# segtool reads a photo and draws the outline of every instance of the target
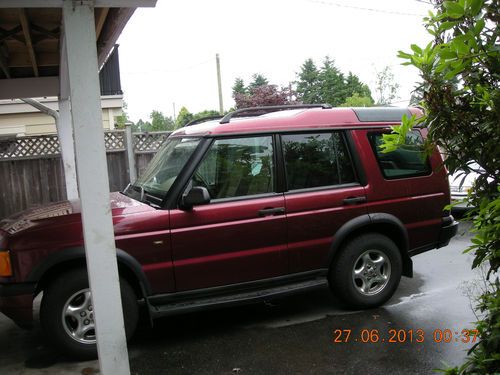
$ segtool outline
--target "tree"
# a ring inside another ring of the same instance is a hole
[[[319,76],[320,86],[320,93],[322,102],[327,103],[335,107],[345,102],[347,97],[347,93],[344,80],[344,76],[339,69],[335,67],[334,60],[332,60],[327,56],[324,60]]]
[[[359,98],[367,98],[362,100],[361,104],[368,105],[373,103],[370,90],[356,75],[351,72],[346,76],[336,67],[334,61],[326,56],[320,69],[317,68],[312,59],[308,59],[302,64],[300,72],[296,74],[299,79],[295,82],[297,87],[297,100],[307,104],[316,103],[327,103],[333,106],[340,106],[345,104],[348,98],[352,101],[359,101]]]
[[[259,73],[257,73],[252,76],[253,81],[249,84],[248,89],[251,90],[255,89],[259,87],[269,85],[269,82],[267,78],[261,74]]]
[[[219,111],[215,110],[203,110],[193,115],[193,120],[196,120],[204,118],[220,118],[221,116]]]
[[[398,92],[400,85],[394,81],[394,75],[390,67],[386,65],[381,71],[376,74],[376,91],[378,99],[377,100],[377,105],[388,105],[392,103],[394,99],[398,98]]]
[[[352,96],[348,97],[344,103],[339,106],[344,107],[368,107],[373,106],[373,101],[371,97],[364,96],[360,96],[356,91]]]
[[[151,123],[149,122],[145,122],[141,119],[139,119],[136,123],[132,125],[132,130],[135,132],[144,132],[151,131]]]
[[[356,75],[351,72],[349,72],[347,77],[345,81],[346,91],[346,95],[349,97],[353,97],[356,93],[360,97],[368,97],[373,103],[373,100],[371,96],[371,92],[368,85],[362,83]]]
[[[292,98],[296,94],[289,88],[280,88],[276,85],[269,84],[267,79],[261,74],[253,74],[253,81],[246,87],[243,80],[240,78],[236,78],[233,88],[233,97],[235,101],[237,109],[260,106],[283,105],[290,104],[293,102]]]
[[[151,131],[169,131],[174,130],[175,126],[174,122],[171,117],[164,116],[162,112],[155,110],[153,110],[150,115],[151,121]]]
[[[500,51],[498,47],[500,6],[498,0],[467,0],[449,1],[433,0],[435,11],[424,19],[426,29],[433,36],[433,41],[424,47],[411,44],[411,52],[399,52],[400,57],[406,59],[405,65],[412,65],[419,70],[421,79],[418,91],[423,99],[421,103],[425,109],[425,114],[421,119],[404,117],[401,126],[393,127],[393,133],[385,136],[384,150],[389,151],[400,146],[407,132],[413,127],[423,123],[428,124],[428,144],[438,145],[446,156],[445,164],[451,174],[461,170],[465,174],[470,173],[473,161],[481,167],[473,171],[479,175],[466,200],[468,205],[476,208],[470,212],[469,217],[472,221],[475,235],[467,251],[475,253],[472,268],[485,267],[486,273],[484,282],[485,288],[477,299],[478,320],[476,324],[480,340],[472,348],[465,363],[459,367],[448,369],[447,374],[494,374],[500,367],[500,283],[498,272],[500,265],[500,148],[498,144],[500,137]]]
[[[179,128],[184,126],[188,123],[194,119],[194,115],[188,111],[187,107],[182,107],[179,112],[176,122],[176,128]]]
[[[322,101],[320,90],[319,71],[311,58],[309,58],[303,63],[301,67],[301,71],[297,73],[298,77],[298,81],[296,82],[297,88],[296,86],[297,95],[301,102],[307,104],[321,103]]]
[[[242,79],[238,77],[235,80],[235,82],[232,88],[232,93],[234,98],[235,93],[236,94],[244,94],[247,92],[247,88],[245,86],[243,79]]]
[[[275,85],[264,85],[249,89],[249,94],[236,94],[234,97],[237,109],[261,106],[282,105],[291,104],[290,99],[293,95],[288,88],[279,88]]]
[[[119,115],[115,117],[116,127],[118,129],[124,129],[127,122],[129,122],[127,111],[128,106],[126,102],[124,100],[123,102],[122,109],[122,113]]]

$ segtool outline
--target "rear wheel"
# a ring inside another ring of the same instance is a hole
[[[91,293],[89,287],[86,269],[79,269],[62,275],[45,288],[40,310],[40,319],[42,326],[50,340],[60,349],[70,356],[79,359],[91,359],[97,356],[94,316]],[[127,339],[133,335],[138,322],[138,311],[137,298],[133,290],[126,280],[120,278],[121,297],[124,314],[125,326]]]
[[[397,288],[401,277],[402,267],[401,255],[395,243],[386,236],[376,233],[365,233],[351,240],[343,246],[331,267],[329,277],[330,286],[334,293],[351,307],[358,308],[369,308],[381,305],[391,297]]]

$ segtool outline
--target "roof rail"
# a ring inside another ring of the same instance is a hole
[[[256,116],[267,113],[277,111],[289,109],[314,108],[318,108],[329,109],[333,107],[328,104],[296,104],[294,105],[282,105],[270,106],[252,107],[239,109],[231,112],[226,115],[221,119],[220,124],[230,123],[231,118],[232,118],[236,115],[244,113],[255,112],[254,116]]]
[[[197,124],[202,122],[207,121],[213,120],[220,119],[224,116],[220,115],[216,115],[218,116],[208,116],[192,120],[183,126],[185,127]]]

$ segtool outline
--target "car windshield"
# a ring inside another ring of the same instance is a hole
[[[200,138],[186,137],[187,138],[178,137],[168,139],[149,164],[146,169],[138,179],[124,191],[125,194],[134,198],[150,204],[159,205],[166,195],[186,163],[189,159],[200,142]]]

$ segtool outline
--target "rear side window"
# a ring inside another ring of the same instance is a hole
[[[345,144],[344,138],[340,132],[330,132],[326,133],[315,133],[282,135],[282,140],[288,190],[295,190],[331,186],[355,182],[356,180],[353,168],[347,148]]]
[[[382,143],[382,133],[373,133],[369,134],[369,138],[383,176],[388,179],[393,179],[429,175],[431,170],[428,158],[423,148],[423,139],[419,131],[414,130],[407,133],[405,145],[392,152],[386,153],[382,153],[380,146]]]

